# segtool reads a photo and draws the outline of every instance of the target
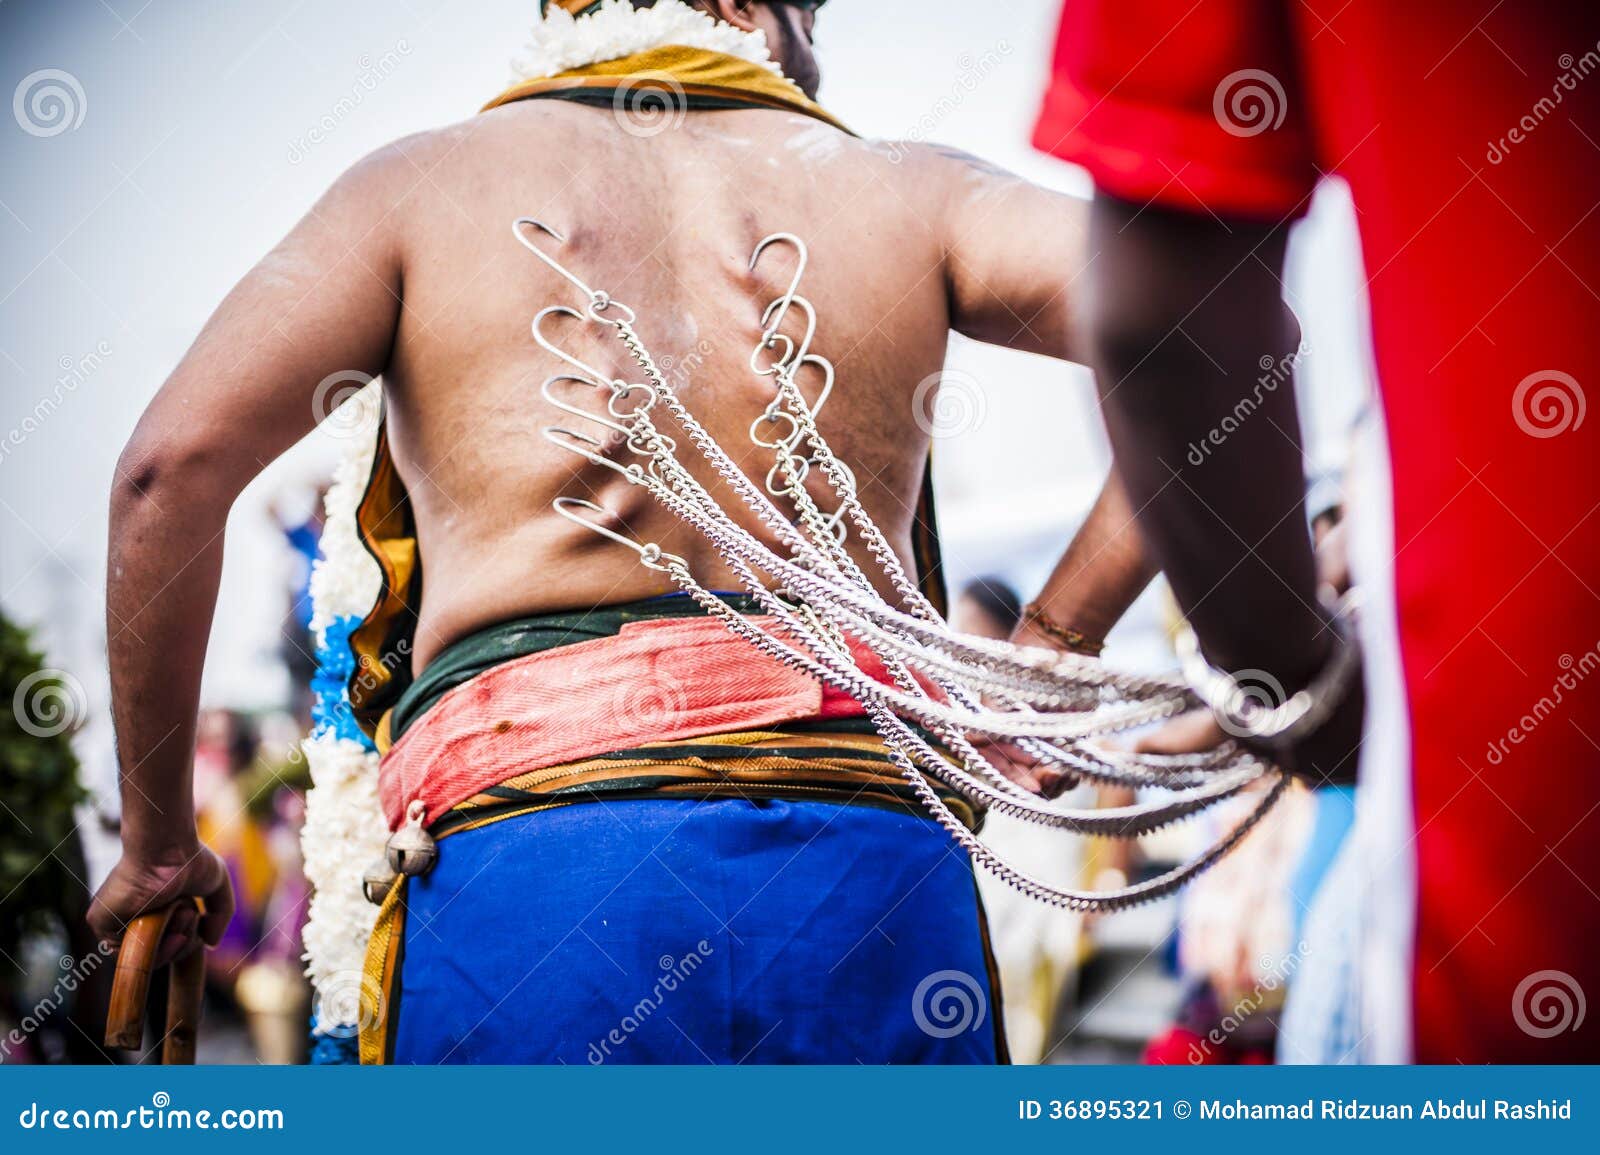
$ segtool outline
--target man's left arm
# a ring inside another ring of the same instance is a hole
[[[1088,202],[1048,190],[973,155],[939,146],[923,146],[919,160],[929,167],[929,185],[937,194],[946,262],[945,276],[953,329],[975,340],[1070,361],[1084,360],[1074,322],[1074,284],[1088,257]],[[1073,648],[1063,639],[1080,635],[1085,643],[1099,643],[1158,571],[1145,547],[1121,480],[1113,469],[1097,499],[1036,600],[1039,614],[1019,626],[1015,641],[1053,648]],[[1066,270],[1065,278],[1047,275],[1053,264]]]
[[[1088,203],[1082,199],[1043,188],[981,158],[943,146],[925,146],[921,157],[938,200],[946,263],[945,275],[952,329],[974,340],[1069,361],[1086,360],[1073,321],[1077,273],[1083,267],[1088,249]],[[1066,270],[1066,276],[1050,276],[1052,266]]]
[[[946,262],[945,276],[952,329],[975,340],[1069,361],[1083,360],[1074,327],[1071,271],[1065,280],[1047,275],[1052,264],[1076,271],[1086,262],[1088,203],[1043,188],[971,154],[937,146],[921,146],[919,157],[938,202]],[[1011,640],[1020,644],[1060,650],[1093,651],[1157,573],[1115,468],[1033,604],[1034,611],[1019,624]],[[981,743],[1001,769],[1023,786],[1051,797],[1073,783],[1070,776],[1036,762],[1007,743]]]

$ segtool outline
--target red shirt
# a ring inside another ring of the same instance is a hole
[[[1411,729],[1417,901],[1413,989],[1415,1057],[1419,1061],[1555,1061],[1600,1056],[1600,1021],[1549,1034],[1551,1004],[1530,1008],[1530,976],[1555,970],[1596,1001],[1600,988],[1600,417],[1586,417],[1587,392],[1600,391],[1600,4],[1554,1],[1517,4],[1360,0],[1068,0],[1035,145],[1088,168],[1102,191],[1135,202],[1269,220],[1298,216],[1322,172],[1347,179],[1358,212],[1393,475],[1396,604]]]

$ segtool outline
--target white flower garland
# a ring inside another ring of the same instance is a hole
[[[743,59],[782,75],[778,65],[772,59],[762,31],[744,32],[678,0],[660,0],[649,9],[634,9],[628,0],[606,0],[600,9],[579,18],[555,6],[533,28],[534,39],[512,64],[515,81],[538,79],[583,66],[619,58],[669,44],[711,50]]]
[[[378,909],[364,898],[361,881],[366,868],[382,855],[389,834],[378,796],[378,755],[348,737],[323,732],[302,742],[311,777],[302,842],[306,876],[314,891],[303,936],[307,971],[319,1006],[342,1006],[353,976],[360,976]],[[729,54],[783,75],[769,53],[764,34],[739,30],[677,0],[661,0],[652,8],[635,10],[627,0],[606,0],[601,8],[580,18],[554,7],[534,26],[532,43],[513,64],[515,80],[530,80],[668,45],[681,45]],[[327,628],[341,618],[365,615],[377,601],[381,574],[359,539],[355,515],[371,472],[377,433],[380,383],[374,382],[344,404],[362,418],[350,432],[352,449],[338,468],[326,498],[324,530],[311,580],[312,625],[318,646],[325,644]],[[318,1034],[349,1035],[353,1024],[319,1020]]]
[[[314,562],[309,584],[313,608],[311,626],[319,644],[324,641],[327,627],[340,617],[366,614],[377,600],[380,584],[379,568],[360,541],[356,517],[373,465],[381,406],[381,383],[374,380],[344,403],[359,416],[359,424],[350,430],[351,449],[336,468],[324,505],[324,529],[319,543],[321,556]]]
[[[360,881],[367,866],[383,853],[389,830],[378,799],[378,756],[354,739],[323,731],[302,741],[312,783],[306,798],[306,817],[301,837],[304,867],[313,892],[303,937],[308,976],[321,1004],[323,991],[348,985],[350,974],[360,974],[377,909],[365,900]],[[310,583],[313,608],[312,627],[318,648],[326,644],[328,627],[341,618],[364,615],[376,601],[382,580],[378,567],[360,542],[355,515],[369,479],[376,447],[381,384],[374,381],[345,403],[344,411],[356,414],[357,423],[346,427],[352,448],[337,468],[325,501],[324,528]],[[350,1025],[319,1020],[317,1033],[332,1033]]]

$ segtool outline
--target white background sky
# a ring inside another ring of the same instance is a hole
[[[102,605],[107,495],[117,454],[144,406],[221,296],[355,158],[398,136],[465,117],[503,85],[537,8],[533,0],[346,0],[336,3],[253,0],[11,0],[0,5],[0,96],[38,69],[64,69],[82,85],[83,123],[57,136],[36,137],[0,113],[0,441],[53,396],[61,404],[0,459],[0,603],[12,617],[41,626],[55,662],[75,668],[97,701],[104,702]],[[1083,173],[1032,152],[1027,143],[1053,41],[1057,0],[834,0],[817,18],[824,103],[865,136],[932,138],[967,149],[1054,187],[1088,193]],[[1031,587],[1081,515],[1108,461],[1084,370],[958,342],[951,363],[980,383],[987,406],[980,427],[939,447],[938,478],[951,580],[999,570]],[[260,478],[235,508],[206,694],[216,704],[263,705],[282,690],[268,677],[288,572],[267,505],[327,471],[338,443],[314,436]],[[1290,291],[1315,350],[1306,365],[1318,433],[1339,429],[1365,386],[1352,218],[1340,190],[1324,196],[1298,247]],[[62,366],[110,350],[81,386],[60,390]],[[318,144],[306,140],[315,125],[355,98],[360,102]],[[398,65],[368,92],[359,79],[389,53]],[[970,90],[957,79],[983,73]]]

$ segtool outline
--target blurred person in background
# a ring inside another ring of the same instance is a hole
[[[1010,638],[1022,618],[1022,603],[1015,589],[1001,577],[986,576],[971,581],[963,588],[953,604],[950,617],[952,625],[961,632],[987,638],[1004,640]]]
[[[1341,647],[1319,587],[1306,525],[1297,412],[1290,390],[1251,397],[1260,363],[1283,363],[1297,339],[1280,297],[1285,235],[1324,172],[1344,177],[1360,217],[1393,504],[1358,518],[1351,555],[1365,595],[1361,628],[1370,693],[1322,694],[1333,714],[1310,734],[1265,752],[1302,776],[1341,781],[1353,776],[1364,700],[1370,703],[1353,873],[1322,890],[1344,906],[1311,922],[1310,956],[1341,961],[1345,975],[1295,1054],[1324,1061],[1525,1062],[1595,1059],[1595,1033],[1576,1030],[1585,993],[1599,991],[1600,678],[1600,602],[1588,577],[1600,566],[1600,441],[1583,392],[1600,379],[1600,348],[1592,339],[1600,274],[1600,86],[1583,78],[1600,60],[1600,8],[1548,0],[1481,13],[1439,0],[1397,7],[1372,0],[1206,0],[1180,12],[1165,3],[1067,0],[1036,145],[1087,168],[1095,181],[1087,326],[1108,431],[1146,538],[1217,671],[1268,676],[1285,696],[1311,686]],[[1212,435],[1243,404],[1247,415],[1226,438]]]

